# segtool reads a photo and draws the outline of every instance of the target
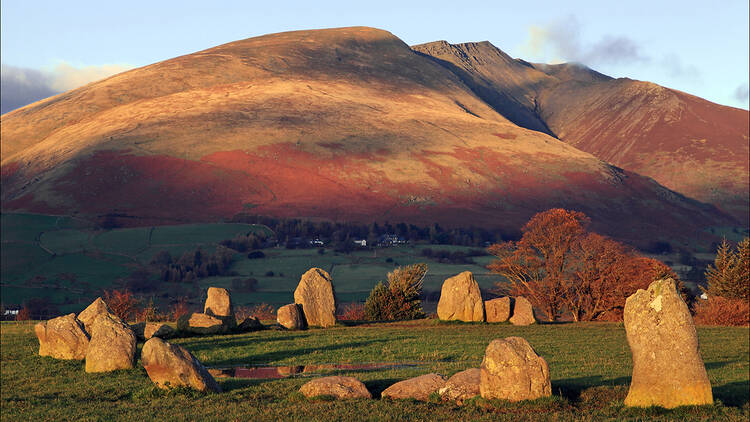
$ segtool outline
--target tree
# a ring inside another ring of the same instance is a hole
[[[369,320],[394,320],[423,318],[424,314],[421,304],[422,283],[428,269],[426,264],[414,264],[398,268],[387,274],[387,283],[379,282],[371,292],[365,305],[365,312]]]
[[[536,214],[522,229],[522,238],[517,242],[507,242],[490,246],[489,253],[500,258],[489,265],[489,269],[506,277],[510,284],[509,292],[518,296],[525,296],[544,313],[548,321],[553,321],[558,318],[566,301],[564,295],[568,279],[573,270],[570,266],[573,246],[587,233],[585,227],[590,220],[583,213],[561,209],[553,209]]]
[[[737,246],[734,251],[725,239],[724,239],[717,249],[717,255],[713,265],[709,265],[705,274],[708,286],[707,294],[714,296],[719,296],[731,299],[750,299],[750,238],[745,237]]]

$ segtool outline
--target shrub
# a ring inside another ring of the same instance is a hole
[[[104,293],[103,298],[114,314],[124,321],[131,321],[135,315],[138,305],[138,301],[132,293],[128,290],[118,290],[114,289],[112,290],[105,290]]]
[[[16,321],[26,321],[31,319],[31,313],[28,307],[24,306],[18,312],[15,317]]]
[[[174,321],[178,320],[180,317],[189,313],[189,306],[186,297],[180,297],[175,304],[171,307],[171,320]]]
[[[265,253],[259,250],[257,250],[249,253],[247,256],[248,259],[261,259],[265,257]]]
[[[249,316],[253,316],[261,320],[272,320],[276,319],[276,312],[275,308],[271,305],[266,303],[261,303],[250,308],[248,312]]]
[[[350,303],[345,306],[343,310],[337,317],[339,320],[352,321],[361,321],[366,319],[365,305],[360,303]]]
[[[717,296],[709,296],[708,300],[697,300],[694,306],[694,320],[696,324],[708,325],[750,326],[750,305],[745,299],[728,298]]]
[[[379,282],[371,292],[365,305],[365,312],[368,320],[395,320],[424,318],[424,313],[422,309],[420,295],[421,295],[423,279],[427,272],[427,264],[416,264],[398,268],[387,274],[387,283]]]
[[[148,304],[144,307],[135,311],[135,318],[136,322],[146,322],[163,321],[168,319],[168,315],[159,312],[158,307],[154,304],[153,299],[150,299]]]

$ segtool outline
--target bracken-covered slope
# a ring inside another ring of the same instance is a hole
[[[650,83],[625,79],[614,79],[577,64],[546,65],[529,63],[511,58],[490,43],[470,43],[454,45],[442,41],[412,47],[418,52],[424,54],[453,72],[499,113],[522,126],[548,133],[611,164],[653,178],[662,185],[697,200],[710,203],[732,214],[747,226],[750,190],[748,136],[750,120],[748,111],[719,105],[687,94]]]
[[[713,208],[670,191],[650,179],[610,165],[544,133],[519,127],[483,100],[453,72],[412,49],[388,32],[361,27],[274,34],[235,42],[129,71],[2,115],[2,210],[92,214],[119,213],[139,218],[143,222],[201,221],[227,217],[242,211],[259,214],[360,221],[385,220],[516,229],[537,211],[559,206],[578,209],[590,215],[602,231],[627,239],[675,235],[682,238],[709,225],[731,223],[730,219]]]

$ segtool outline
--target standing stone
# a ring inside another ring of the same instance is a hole
[[[198,334],[208,335],[211,334],[217,334],[226,332],[228,329],[227,325],[224,320],[204,313],[194,313],[190,314],[186,314],[180,317],[177,322],[178,330]]]
[[[336,322],[336,300],[330,275],[324,270],[317,268],[312,268],[302,275],[300,282],[294,293],[294,302],[302,306],[302,311],[308,325],[326,327],[334,326]]]
[[[204,313],[211,316],[221,319],[224,323],[226,331],[233,329],[236,325],[236,319],[234,315],[230,294],[227,289],[215,287],[209,287],[207,291],[207,298],[204,307]]]
[[[372,398],[371,394],[362,382],[352,377],[334,376],[330,376],[312,380],[303,385],[300,389],[300,392],[307,397],[326,396],[332,396],[338,399],[367,398]]]
[[[90,343],[86,353],[85,372],[106,372],[121,369],[128,369],[133,368],[136,348],[136,336],[128,325],[108,314],[101,314],[93,323]]]
[[[626,300],[624,311],[624,323],[627,337],[633,357],[633,375],[628,395],[624,402],[628,406],[646,407],[654,405],[670,408],[685,405],[701,405],[713,403],[712,390],[700,352],[696,330],[688,308],[677,291],[674,281],[670,278],[655,281],[645,290],[640,289]]]
[[[416,400],[427,401],[432,393],[437,392],[445,386],[446,380],[440,375],[432,373],[398,382],[385,389],[381,394],[381,398],[402,399],[407,399],[411,398]]]
[[[139,322],[141,323],[131,324],[130,327],[135,334],[138,340],[144,341],[154,337],[158,337],[164,339],[172,337],[175,330],[170,326],[165,323],[147,322]]]
[[[478,368],[472,368],[457,373],[450,377],[443,388],[439,390],[440,395],[446,400],[451,400],[459,403],[476,396],[480,395],[480,390],[481,370]]]
[[[479,287],[471,272],[465,271],[453,277],[446,279],[442,286],[441,293],[437,309],[437,313],[440,320],[456,320],[469,322],[476,321],[485,321],[485,311]]]
[[[282,326],[290,330],[297,330],[306,328],[305,319],[297,304],[289,304],[279,308],[277,312],[277,322]]]
[[[532,324],[536,322],[533,311],[533,308],[530,302],[523,296],[520,296],[516,298],[515,297],[512,315],[510,321],[513,325],[517,325],[524,326]]]
[[[237,327],[237,331],[242,332],[248,332],[257,331],[265,329],[265,328],[258,318],[254,316],[249,316],[242,321]]]
[[[111,310],[101,297],[97,297],[88,307],[78,314],[78,320],[82,322],[88,334],[90,335],[92,327],[94,321],[99,315],[104,314],[108,314],[114,316]]]
[[[47,321],[41,322],[35,325],[35,333],[39,341],[39,356],[49,356],[57,359],[76,360],[82,360],[85,358],[87,349],[89,345],[89,335],[84,331],[83,326],[76,318],[75,314],[72,313],[67,315],[51,319]]]
[[[159,338],[153,337],[144,344],[141,356],[142,363],[152,381],[160,388],[189,387],[199,391],[222,392],[220,387],[202,364],[188,351],[181,346],[168,343]]]
[[[491,323],[508,321],[511,314],[511,297],[503,297],[485,301],[486,320]]]
[[[483,398],[517,401],[546,397],[551,395],[551,383],[548,365],[542,357],[538,356],[530,345],[525,339],[518,337],[507,337],[509,338],[493,340],[488,346],[481,365],[480,392]]]

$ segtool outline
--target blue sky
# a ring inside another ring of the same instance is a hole
[[[451,2],[431,1],[382,1],[378,2],[290,1],[263,2],[247,1],[140,1],[114,2],[3,0],[0,4],[3,113],[7,110],[11,95],[39,97],[69,89],[110,74],[232,41],[264,34],[291,30],[363,25],[387,29],[410,45],[442,39],[453,43],[488,40],[512,56],[536,62],[578,61],[609,75],[651,81],[733,107],[748,108],[749,40],[748,0],[724,0],[715,5],[705,1],[524,1]]]

